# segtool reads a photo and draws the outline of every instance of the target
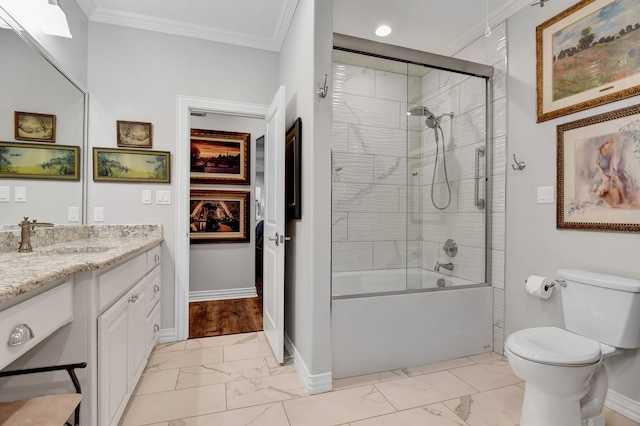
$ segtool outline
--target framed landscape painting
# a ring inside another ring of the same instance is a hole
[[[170,183],[170,152],[160,151],[144,151],[102,148],[93,148],[93,181],[100,181],[123,182]]]
[[[249,156],[250,134],[246,133],[191,129],[190,149],[191,147],[190,176],[192,183],[219,184],[249,184]]]
[[[557,126],[557,228],[564,229],[607,231],[640,232],[640,104]]]
[[[249,242],[248,224],[249,204],[249,191],[226,191],[204,190],[190,190],[190,239],[192,243],[235,242]]]
[[[16,140],[50,142],[55,142],[56,136],[56,116],[52,114],[48,114],[14,111],[14,136]]]
[[[537,123],[640,94],[640,0],[583,0],[536,27],[537,81]]]
[[[148,122],[124,121],[117,121],[117,147],[142,148],[152,148],[152,123]]]
[[[0,178],[23,178],[69,180],[80,180],[80,148],[76,146],[52,145],[5,142],[0,142]]]

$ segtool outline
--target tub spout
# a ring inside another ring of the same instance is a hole
[[[443,268],[451,271],[455,268],[454,267],[453,263],[444,263],[436,262],[436,264],[434,268],[434,270],[438,272],[441,269],[439,268]]]

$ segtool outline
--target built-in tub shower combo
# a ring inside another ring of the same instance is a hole
[[[334,38],[332,175],[332,374],[337,378],[401,368],[489,351],[493,348],[491,269],[489,251],[490,204],[484,201],[490,198],[489,165],[492,67],[367,41],[336,34]]]

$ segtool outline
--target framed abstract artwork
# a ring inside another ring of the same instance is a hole
[[[607,231],[640,232],[640,104],[557,126],[557,228],[564,229]]]

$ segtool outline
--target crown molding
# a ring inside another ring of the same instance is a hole
[[[489,18],[490,27],[493,28],[527,6],[531,4],[531,0],[511,0],[503,5],[503,6],[490,13]],[[452,56],[459,52],[479,38],[484,36],[484,32],[486,27],[486,22],[483,18],[481,22],[474,26],[464,35],[449,45],[446,54]]]
[[[278,52],[280,51],[296,8],[298,0],[287,0],[283,4],[275,31],[272,37],[252,37],[239,32],[232,32],[201,25],[197,25],[179,21],[154,17],[147,15],[120,11],[98,7],[91,15],[89,19],[93,22],[103,23],[128,27],[144,30],[219,42],[253,48]],[[81,2],[93,2],[93,0],[77,0]]]
[[[76,2],[79,6],[87,18],[90,19],[94,12],[96,11],[97,7],[95,0],[76,0]]]

